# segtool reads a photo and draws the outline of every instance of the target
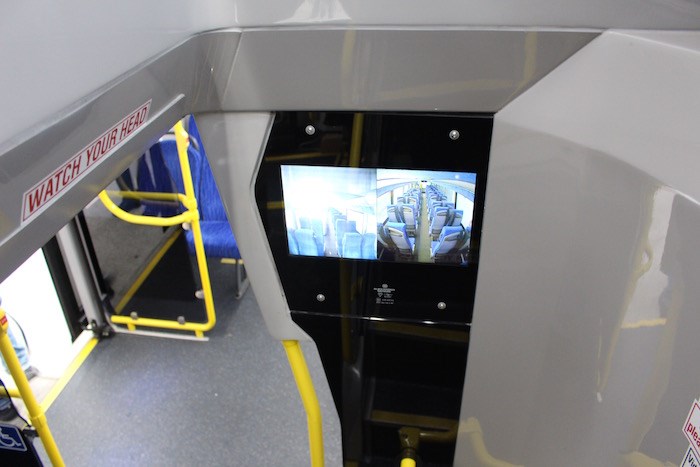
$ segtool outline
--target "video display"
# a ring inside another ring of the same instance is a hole
[[[288,245],[290,255],[329,257],[400,262],[467,264],[473,218],[476,174],[468,172],[282,165],[281,170]]]

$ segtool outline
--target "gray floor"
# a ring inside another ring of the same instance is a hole
[[[48,422],[67,466],[159,466],[163,465],[240,466],[309,466],[306,418],[282,345],[267,334],[252,289],[239,302],[233,299],[232,289],[217,286],[214,280],[218,322],[207,343],[120,334],[100,343],[47,412]],[[313,344],[304,344],[304,352],[318,392],[324,418],[326,466],[341,465],[340,431],[333,403]],[[217,279],[232,272],[215,270],[226,266],[218,265],[212,273]]]
[[[98,201],[90,204],[83,212],[90,231],[92,241],[103,275],[115,292],[114,303],[115,305],[134,281],[136,276],[140,273],[147,260],[164,236],[163,229],[127,223],[116,218]]]

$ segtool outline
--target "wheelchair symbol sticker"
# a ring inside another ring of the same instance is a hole
[[[27,451],[27,448],[20,432],[16,426],[0,424],[0,450]]]

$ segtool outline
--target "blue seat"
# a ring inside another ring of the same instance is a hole
[[[336,244],[338,251],[338,256],[343,256],[343,245],[344,235],[347,233],[357,233],[356,222],[352,220],[348,220],[344,217],[343,217],[336,220]]]
[[[241,297],[247,288],[248,283],[242,263],[240,252],[229,222],[206,155],[195,121],[191,117],[188,127],[190,143],[188,147],[188,158],[192,175],[192,180],[200,214],[200,224],[205,253],[207,257],[228,258],[236,261],[237,298]],[[160,140],[157,144],[162,151],[163,157],[178,191],[184,194],[184,187],[175,140],[171,134]],[[190,253],[194,255],[194,239],[191,231],[186,231],[186,237]]]
[[[449,221],[450,219],[449,225],[456,226],[462,225],[461,224],[463,216],[463,211],[461,210],[455,210],[451,209],[448,215],[449,215]]]
[[[400,207],[397,205],[387,205],[387,213],[388,221],[391,222],[403,222],[403,218],[401,216]]]
[[[312,229],[297,229],[294,233],[295,238],[297,242],[298,247],[299,255],[308,256],[319,256],[318,248],[314,236]]]
[[[175,191],[175,185],[167,166],[163,155],[163,151],[160,145],[156,144],[140,157],[137,164],[136,191],[151,192],[171,193]],[[168,217],[178,214],[181,210],[176,203],[172,203],[142,200],[141,204],[144,208],[142,215]]]
[[[335,222],[335,240],[338,256],[342,256],[342,244],[344,236],[346,232],[346,228],[347,220],[345,217],[338,217]]]
[[[377,259],[377,234],[371,232],[367,232],[362,237],[362,252],[361,257],[364,259]]]
[[[415,243],[415,239],[410,238],[407,233],[405,223],[386,222],[385,226],[386,232],[391,239],[392,242],[396,248],[397,252],[402,256],[407,257],[412,257]]]
[[[192,168],[194,185],[200,213],[200,222],[205,250],[208,256],[223,258],[241,259],[240,253],[232,231],[205,152],[200,139],[199,133],[192,118],[189,128],[190,140],[195,140],[199,145],[199,157],[196,165]],[[188,242],[193,246],[193,240],[189,239],[192,232],[188,232]]]
[[[299,218],[299,227],[304,229],[308,229],[311,228],[311,221],[306,217],[303,217]]]
[[[431,219],[434,217],[436,209],[442,207],[449,209],[450,208],[454,208],[454,204],[443,201],[434,201],[431,205],[431,210],[430,215]]]
[[[431,256],[437,260],[444,258],[455,253],[462,244],[466,236],[466,230],[461,226],[447,226],[442,229],[437,242],[434,242],[431,253]]]
[[[432,200],[430,200],[428,205],[428,209],[429,217],[431,220],[434,216],[434,212],[437,207],[442,207],[442,205],[440,201]]]
[[[287,229],[287,237],[288,241],[289,253],[292,255],[299,255],[299,249],[298,244],[296,240],[295,234],[295,230],[293,229]]]
[[[377,238],[378,242],[386,248],[389,248],[391,244],[392,244],[389,236],[386,232],[385,225],[382,223],[378,223],[377,226]]]
[[[415,236],[416,229],[417,225],[417,221],[416,210],[413,205],[409,204],[404,204],[400,206],[401,210],[401,214],[405,224],[406,224],[406,228],[409,235]]]
[[[440,206],[434,209],[434,214],[431,221],[430,228],[430,232],[433,239],[437,239],[441,232],[447,220],[448,208]]]
[[[324,230],[323,221],[320,219],[311,219],[310,223],[310,227],[314,234],[314,238],[316,242],[319,252],[319,256],[324,256]]]
[[[336,224],[338,219],[345,219],[345,217],[337,210],[333,208],[330,208],[328,213],[327,226],[329,242],[329,249],[332,249],[333,244],[334,246],[335,244],[337,249],[337,243]]]
[[[342,246],[342,254],[341,256],[345,258],[360,259],[362,258],[362,235],[356,232],[346,232],[343,237]]]

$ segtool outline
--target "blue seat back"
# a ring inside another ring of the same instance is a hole
[[[415,231],[416,225],[417,224],[416,211],[412,204],[402,204],[401,207],[401,211],[402,217],[409,231]]]
[[[191,140],[195,140],[199,148],[199,154],[198,167],[192,169],[193,171],[198,170],[197,174],[193,173],[199,208],[202,219],[206,221],[224,221],[228,222],[226,211],[214,179],[213,173],[209,164],[205,149],[202,144],[200,135],[193,117],[189,122],[188,131]]]
[[[346,232],[343,237],[342,246],[342,252],[341,256],[345,258],[349,258],[358,259],[362,258],[362,235],[356,232]]]
[[[205,253],[210,256],[240,259],[240,254],[226,215],[225,209],[219,193],[201,141],[200,135],[194,120],[190,119],[188,129],[190,140],[188,148],[188,158],[195,194],[197,199]],[[160,140],[158,144],[163,152],[163,157],[178,191],[184,194],[184,188],[175,139],[171,134]],[[192,233],[187,231],[187,238],[190,252],[194,251]]]
[[[403,254],[412,254],[413,250],[413,246],[408,236],[405,223],[401,223],[387,222],[385,226],[387,233],[398,250]]]
[[[309,218],[305,217],[300,217],[299,220],[299,227],[305,229],[310,229],[311,227],[311,222]]]
[[[463,216],[463,211],[461,210],[451,210],[451,221],[450,225],[454,226],[458,226],[461,225],[462,220]]]
[[[387,205],[387,213],[388,221],[391,222],[403,222],[403,220],[401,216],[400,209],[398,205]]]
[[[433,248],[433,256],[445,255],[456,251],[457,247],[461,245],[461,240],[463,240],[465,235],[464,229],[460,226],[447,226],[442,229],[438,240],[438,244]]]
[[[299,249],[297,241],[295,235],[295,230],[293,229],[287,229],[287,237],[288,241],[289,253],[293,255],[299,255]]]
[[[377,234],[371,232],[367,232],[362,237],[362,253],[361,255],[363,259],[377,259]]]
[[[299,254],[305,256],[319,256],[317,244],[314,238],[313,230],[309,229],[297,229],[294,233],[297,242]]]
[[[166,164],[162,148],[157,143],[140,157],[137,164],[136,191],[151,192],[171,193],[175,191],[176,187]],[[145,200],[140,203],[144,206],[143,215],[150,216],[159,216],[168,217],[176,214],[181,211],[178,206],[159,202],[154,202]]]
[[[310,219],[310,227],[314,234],[314,238],[316,242],[319,251],[319,255],[323,256],[324,252],[324,230],[323,221],[320,219]]]
[[[344,235],[346,232],[347,219],[344,217],[338,217],[335,222],[335,234],[336,246],[339,256],[342,256],[342,243]]]
[[[430,228],[431,233],[434,237],[439,235],[446,222],[448,213],[448,208],[444,207],[436,207],[434,213],[431,223]]]

